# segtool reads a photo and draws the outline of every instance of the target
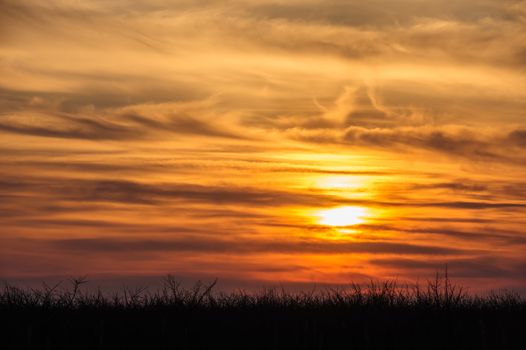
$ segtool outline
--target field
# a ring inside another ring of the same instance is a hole
[[[6,349],[265,349],[526,349],[526,300],[517,294],[503,292],[480,297],[465,293],[462,288],[452,285],[447,278],[437,278],[422,285],[402,286],[393,281],[373,282],[366,286],[354,284],[336,289],[314,289],[308,292],[294,293],[274,289],[253,293],[239,291],[227,294],[214,291],[215,283],[197,283],[193,288],[185,289],[172,276],[165,279],[163,288],[153,292],[146,289],[124,289],[116,295],[107,295],[102,292],[83,292],[84,279],[73,279],[66,289],[63,285],[50,286],[44,285],[40,290],[26,289],[5,285],[0,294],[0,310],[2,327],[1,348]]]

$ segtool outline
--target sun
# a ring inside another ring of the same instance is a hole
[[[347,226],[356,225],[364,222],[367,215],[368,214],[366,208],[353,206],[343,206],[345,207],[340,207],[328,209],[320,211],[317,215],[319,218],[319,223],[324,225],[331,226]]]

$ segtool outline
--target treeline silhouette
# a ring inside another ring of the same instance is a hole
[[[0,293],[1,349],[255,349],[526,349],[526,299],[510,292],[493,293],[483,297],[468,294],[460,287],[452,284],[447,275],[428,281],[425,285],[402,286],[393,281],[371,283],[367,285],[353,284],[346,287],[317,289],[301,292],[288,292],[282,289],[267,289],[255,294],[241,291],[228,293],[214,292],[216,281],[209,283],[198,282],[193,288],[182,288],[181,283],[171,276],[166,277],[162,288],[152,292],[144,288],[124,289],[118,293],[108,296],[102,292],[83,292],[81,286],[87,281],[83,278],[72,279],[70,288],[63,289],[61,285],[49,286],[45,284],[41,289],[25,289],[6,284]]]

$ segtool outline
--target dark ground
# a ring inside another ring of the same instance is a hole
[[[357,285],[344,289],[316,291],[290,294],[283,291],[269,290],[256,294],[237,293],[229,294],[214,293],[211,285],[201,284],[190,290],[183,290],[175,280],[167,278],[165,288],[154,293],[141,290],[125,290],[119,295],[109,297],[102,294],[83,294],[78,281],[67,291],[46,287],[40,290],[24,290],[8,286],[0,294],[0,318],[2,333],[0,348],[5,349],[526,349],[526,302],[522,297],[508,293],[495,294],[483,298],[467,295],[446,280],[437,280],[429,283],[425,288],[407,287],[402,288],[391,282],[372,284],[365,288]]]

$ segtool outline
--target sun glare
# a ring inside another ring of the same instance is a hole
[[[319,221],[321,224],[331,226],[345,226],[356,225],[364,222],[367,215],[367,210],[362,207],[346,206],[344,207],[340,207],[323,210],[318,213]]]
[[[329,177],[323,177],[319,179],[317,183],[317,187],[325,189],[357,189],[363,186],[363,180],[356,177],[346,176],[331,176]]]

